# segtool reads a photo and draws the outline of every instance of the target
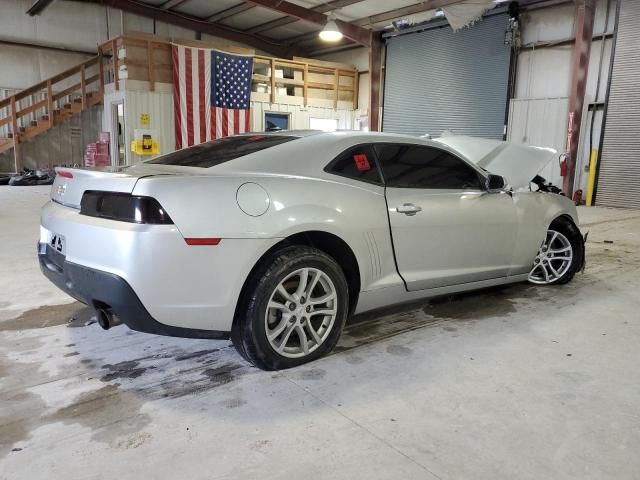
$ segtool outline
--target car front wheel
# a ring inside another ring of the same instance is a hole
[[[565,284],[572,280],[576,272],[583,267],[585,250],[583,238],[578,228],[570,221],[562,218],[554,221],[549,227],[545,238],[538,251],[528,278],[531,283],[543,285],[554,284]]]
[[[333,349],[338,340],[346,320],[348,309],[348,287],[343,271],[334,259],[317,249],[304,246],[290,246],[276,252],[263,262],[251,276],[235,322],[232,337],[234,345],[242,356],[257,367],[269,370],[289,368],[311,361],[324,355]]]

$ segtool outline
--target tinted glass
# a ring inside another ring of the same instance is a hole
[[[379,172],[376,166],[372,150],[370,146],[366,145],[351,148],[344,152],[328,165],[325,171],[350,178],[376,184],[382,184]]]
[[[171,153],[151,160],[146,163],[208,168],[287,142],[294,140],[299,137],[276,135],[256,135],[252,136],[225,137]]]
[[[438,189],[481,189],[480,175],[462,160],[443,150],[429,147],[385,144],[375,146],[387,187],[402,187]]]

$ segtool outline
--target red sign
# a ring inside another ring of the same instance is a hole
[[[367,171],[371,169],[371,167],[365,154],[356,154],[353,156],[356,167],[358,171]]]

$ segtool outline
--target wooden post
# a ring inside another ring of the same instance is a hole
[[[15,169],[16,173],[20,171],[22,167],[21,154],[20,149],[19,138],[20,134],[18,130],[17,113],[17,108],[16,103],[15,96],[12,96],[10,105],[11,107],[11,121],[13,136],[14,155],[14,159]]]
[[[84,110],[86,109],[87,98],[86,95],[86,83],[85,66],[83,63],[80,68],[81,82],[80,80],[81,90],[81,109]]]
[[[275,79],[276,81],[275,64],[275,59],[271,57],[271,103],[275,103],[276,101],[276,86]]]
[[[103,54],[102,49],[103,48],[99,47],[98,52],[98,61],[97,66],[98,64],[99,86],[99,92],[100,96],[104,97],[104,87],[105,83],[104,78],[104,73]]]
[[[49,126],[50,128],[54,126],[54,115],[52,85],[51,80],[47,80],[47,97],[48,103],[47,110],[49,121]]]
[[[154,82],[154,75],[153,52],[153,45],[151,41],[147,41],[147,53],[148,71],[148,75],[149,85],[150,91],[154,91],[155,87]]]
[[[334,109],[336,109],[336,111],[338,107],[339,91],[339,70],[336,68],[334,71]]]
[[[115,85],[115,91],[119,90],[119,86],[118,69],[119,69],[118,62],[118,57],[117,44],[116,39],[113,39],[111,43],[112,53],[112,70],[113,78]]]
[[[305,107],[307,106],[308,102],[308,82],[309,82],[308,78],[309,72],[308,67],[308,63],[304,63],[304,71],[303,76],[304,74],[303,83],[304,81],[303,88],[303,103]]]

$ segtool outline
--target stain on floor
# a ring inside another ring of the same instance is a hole
[[[120,389],[115,385],[106,385],[101,388],[84,393],[75,398],[70,405],[64,407],[45,417],[45,423],[56,422],[62,422],[66,424],[79,424],[92,430],[92,439],[109,443],[124,435],[128,435],[139,431],[151,422],[148,415],[139,412],[144,402],[138,395]]]
[[[15,331],[36,329],[66,324],[84,326],[94,315],[93,310],[86,306],[78,302],[74,302],[68,304],[49,306],[44,306],[24,312],[19,316],[10,320],[0,321],[0,331]]]
[[[101,381],[106,382],[113,381],[111,380],[126,378],[131,379],[140,377],[147,369],[139,366],[139,361],[123,361],[114,365],[108,364],[101,367],[110,372],[101,377]]]

